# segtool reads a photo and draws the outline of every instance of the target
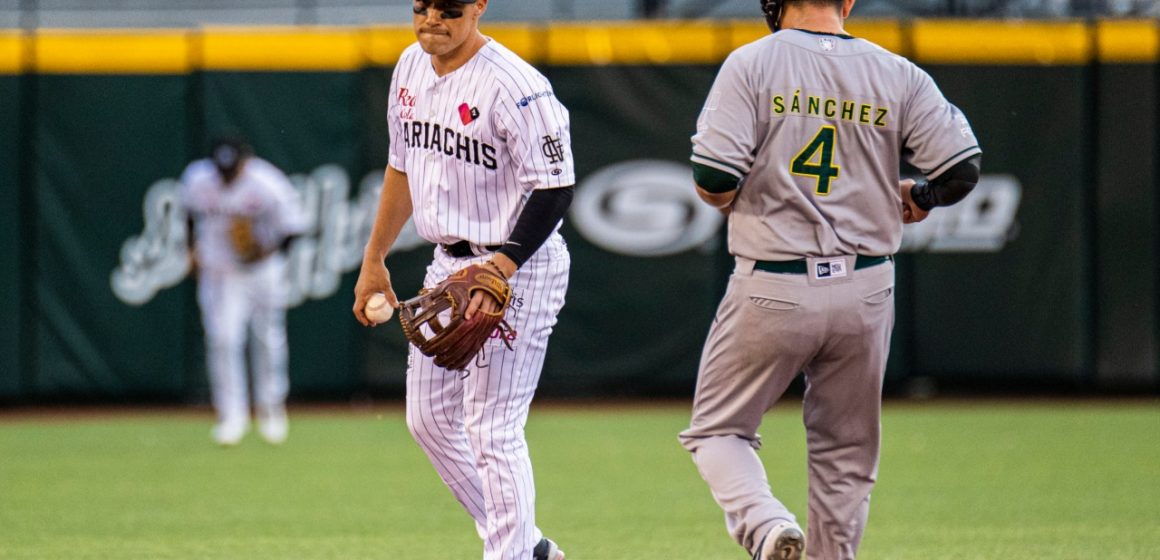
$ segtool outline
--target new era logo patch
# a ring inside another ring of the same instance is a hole
[[[839,259],[831,261],[816,263],[815,277],[819,279],[830,278],[839,278],[847,275],[846,265],[844,260]]]

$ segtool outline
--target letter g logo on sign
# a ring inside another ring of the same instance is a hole
[[[635,160],[611,165],[596,171],[578,185],[571,211],[572,223],[582,235],[594,244],[608,251],[633,256],[666,256],[702,246],[716,235],[724,218],[721,214],[698,199],[694,190],[692,172],[689,166],[663,160]]]

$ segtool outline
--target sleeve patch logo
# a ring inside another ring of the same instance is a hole
[[[541,98],[553,96],[553,92],[549,90],[536,93],[527,96],[517,101],[516,106],[521,109],[528,106],[531,103]]]
[[[548,159],[548,163],[553,164],[561,163],[565,160],[563,144],[559,138],[553,136],[547,135],[542,138],[543,143],[541,149],[543,155]]]

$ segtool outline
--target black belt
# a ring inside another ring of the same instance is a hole
[[[456,258],[463,258],[477,256],[472,248],[472,244],[466,240],[462,240],[452,244],[441,244],[442,249],[449,255]],[[503,246],[501,245],[490,245],[482,247],[489,252],[495,252]]]
[[[754,269],[769,272],[787,274],[806,274],[808,271],[806,259],[800,259],[788,261],[755,261]],[[892,256],[868,256],[858,255],[855,260],[855,270],[861,269],[878,265],[892,260]]]

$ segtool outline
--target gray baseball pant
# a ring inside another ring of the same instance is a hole
[[[762,447],[757,427],[800,371],[804,374],[803,420],[807,434],[809,491],[806,555],[810,560],[853,560],[867,521],[870,493],[877,477],[880,431],[881,391],[894,316],[893,301],[894,267],[892,261],[855,271],[850,257],[847,276],[839,279],[819,279],[806,274],[779,274],[754,270],[754,261],[739,257],[702,354],[690,427],[679,435],[682,445],[692,453],[695,464],[725,514],[727,529],[737,543],[752,553],[772,527],[782,521],[796,522],[795,516],[773,495],[757,450]]]

